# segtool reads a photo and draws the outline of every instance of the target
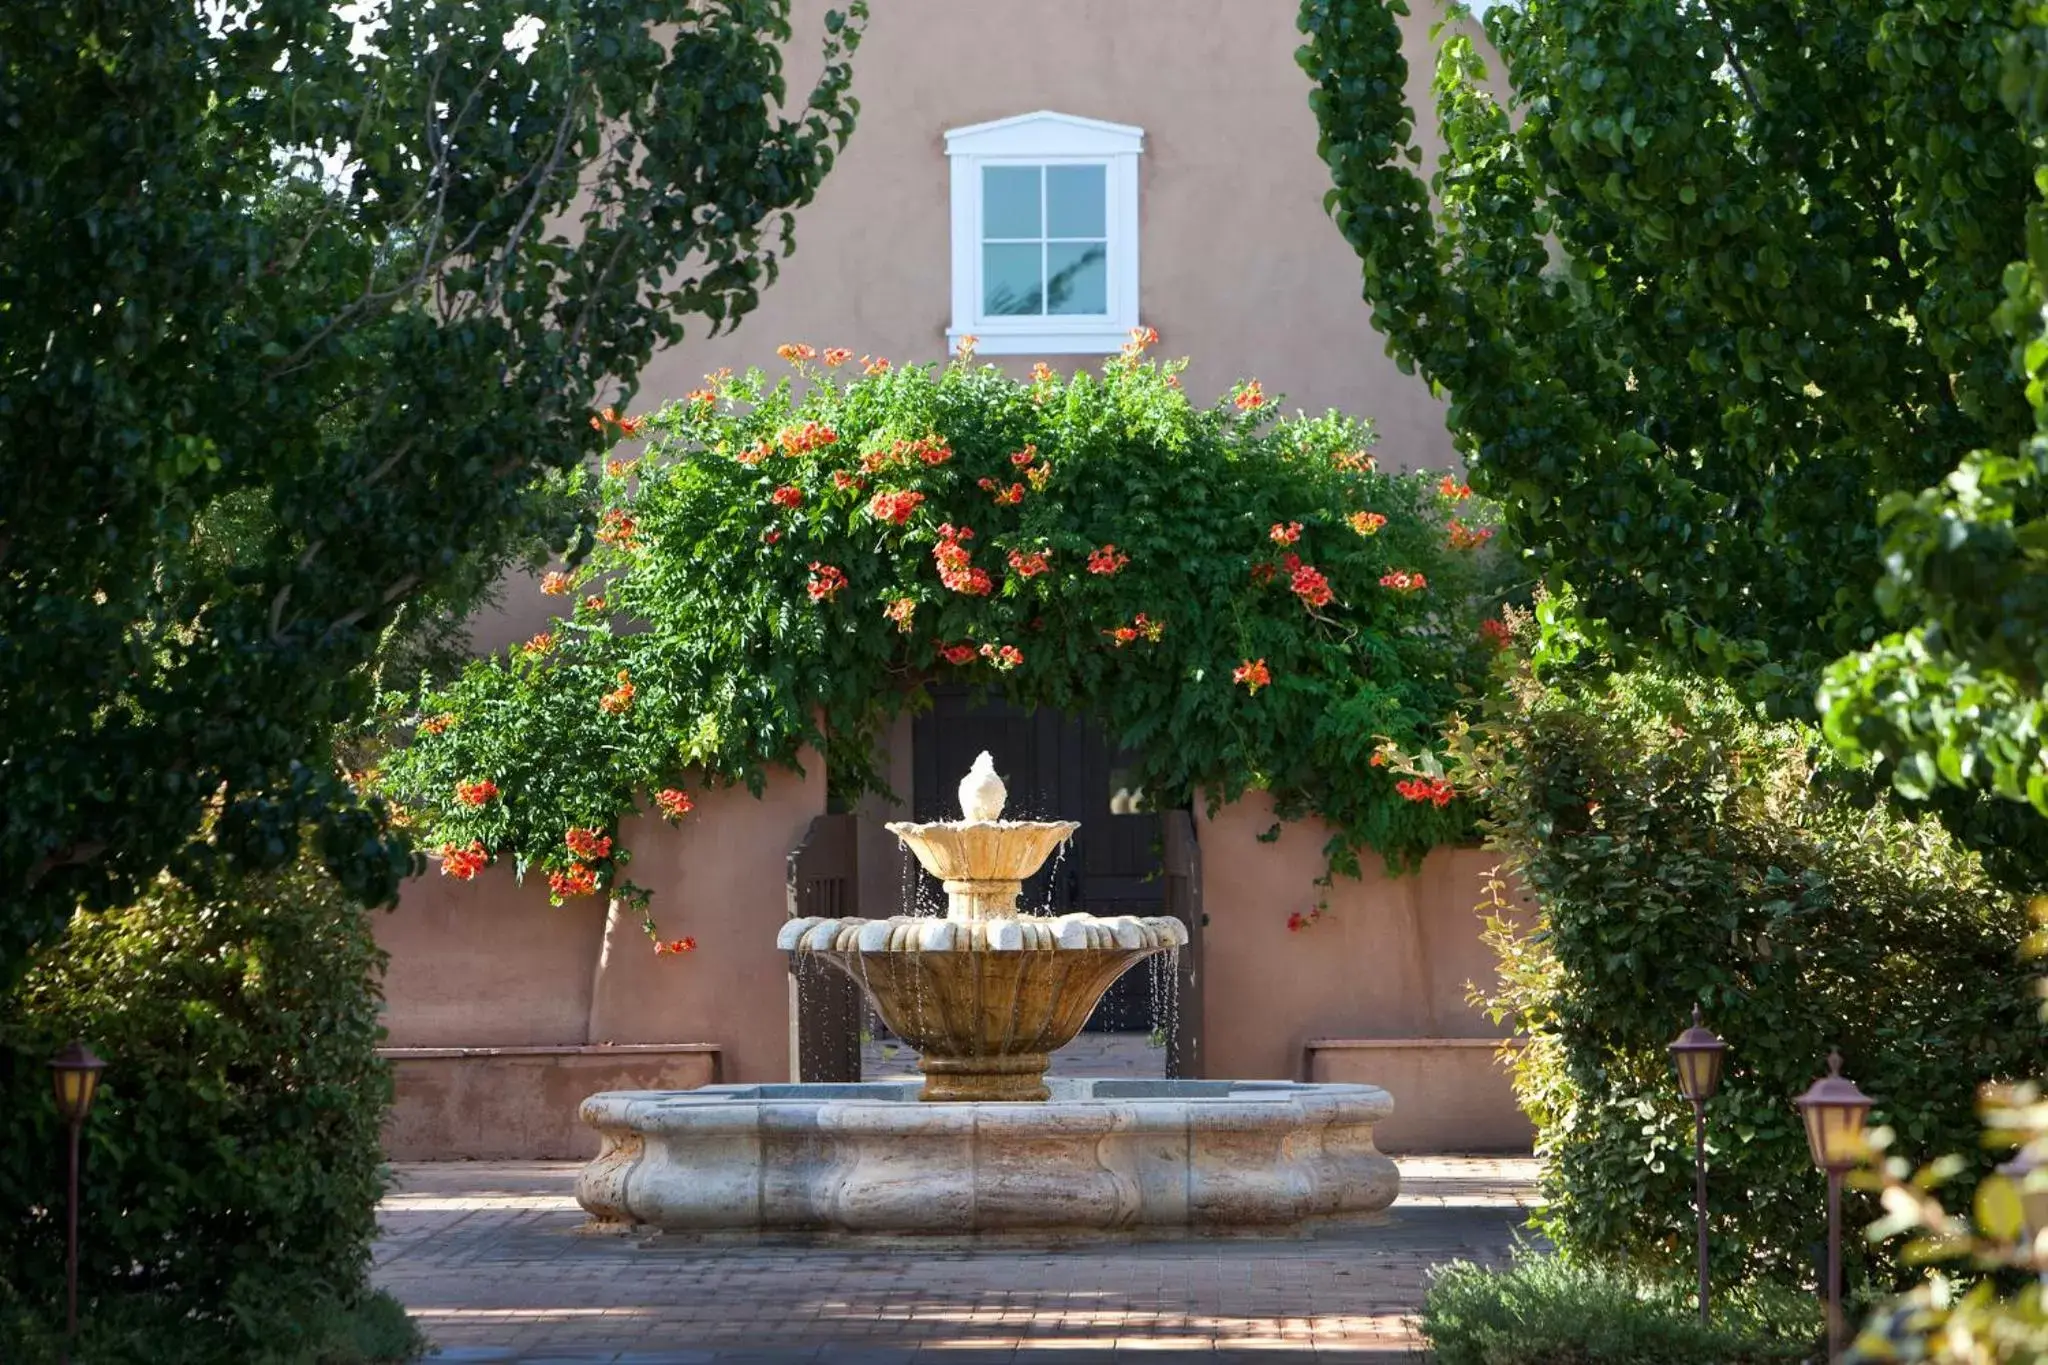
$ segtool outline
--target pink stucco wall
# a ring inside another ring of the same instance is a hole
[[[740,789],[696,789],[698,808],[678,826],[641,816],[626,823],[621,839],[633,851],[632,878],[655,892],[653,911],[663,938],[696,937],[698,950],[688,955],[656,957],[634,910],[612,914],[595,898],[551,907],[539,878],[522,887],[496,869],[466,885],[431,874],[407,885],[397,910],[377,920],[378,939],[392,956],[386,983],[388,1042],[395,1047],[509,1047],[540,1045],[708,1043],[718,1045],[722,1077],[739,1082],[788,1079],[787,963],[773,941],[786,912],[785,860],[812,818],[825,810],[825,765],[812,754],[801,772],[775,772],[759,799]]]
[[[1043,109],[1143,128],[1140,174],[1140,318],[1160,331],[1165,355],[1192,357],[1188,389],[1204,402],[1247,374],[1311,412],[1337,405],[1378,423],[1386,461],[1404,467],[1455,463],[1441,402],[1389,360],[1360,295],[1360,264],[1322,207],[1331,174],[1319,157],[1308,79],[1298,67],[1294,0],[891,0],[877,6],[853,65],[860,113],[854,135],[814,201],[796,214],[798,246],[758,309],[727,336],[692,338],[656,357],[643,378],[639,409],[682,396],[718,365],[777,367],[775,345],[794,340],[923,362],[945,355],[952,276],[945,131]],[[1435,61],[1430,29],[1447,18],[1438,0],[1421,0],[1401,22],[1421,145],[1432,162],[1440,147],[1427,93]],[[810,40],[831,0],[798,0],[791,86],[801,90],[817,68]],[[1091,356],[1051,356],[1062,368],[1097,363]],[[1022,373],[1037,356],[1001,361]],[[1477,32],[1466,20],[1450,20],[1452,31]]]
[[[1306,1044],[1315,1039],[1497,1039],[1502,1031],[1465,1000],[1468,984],[1493,980],[1493,959],[1479,938],[1484,878],[1499,857],[1480,849],[1439,849],[1414,876],[1389,877],[1369,858],[1362,880],[1341,879],[1329,890],[1329,908],[1318,921],[1296,933],[1286,927],[1289,913],[1307,910],[1317,898],[1327,832],[1317,821],[1284,822],[1276,843],[1257,839],[1274,823],[1270,798],[1256,792],[1210,816],[1198,810],[1205,913],[1203,1004],[1208,1074],[1227,1077],[1296,1078],[1303,1074]]]

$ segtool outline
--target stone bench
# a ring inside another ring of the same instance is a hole
[[[378,1051],[393,1067],[394,1103],[383,1130],[383,1147],[387,1160],[588,1160],[599,1151],[598,1135],[577,1117],[583,1100],[596,1092],[619,1090],[689,1090],[720,1081],[720,1048],[708,1043],[446,1047],[390,1047]]]
[[[1368,1084],[1383,1087],[1395,1097],[1395,1112],[1375,1127],[1376,1144],[1387,1153],[1528,1153],[1533,1146],[1534,1128],[1515,1102],[1509,1072],[1498,1056],[1503,1040],[1482,1038],[1417,1038],[1371,1039],[1317,1038],[1304,1045],[1304,1078],[1310,1082]]]

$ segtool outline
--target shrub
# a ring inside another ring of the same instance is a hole
[[[1516,1068],[1518,1094],[1537,1125],[1547,1203],[1537,1222],[1562,1250],[1681,1267],[1693,1248],[1691,1110],[1677,1098],[1667,1046],[1697,1002],[1731,1048],[1724,1088],[1709,1108],[1713,1265],[1720,1279],[1810,1281],[1824,1230],[1824,1196],[1791,1101],[1820,1072],[1833,1045],[1905,1152],[1930,1156],[1974,1145],[1973,1097],[1980,1081],[2025,1074],[2045,1038],[2017,952],[2029,928],[2026,910],[1935,824],[1865,807],[1844,792],[1810,727],[1765,721],[1721,685],[1647,671],[1613,674],[1594,664],[1552,669],[1547,686],[1525,665],[1506,683],[1483,725],[1459,744],[1461,783],[1490,801],[1489,832],[1541,912],[1533,925],[1500,914],[1488,928],[1503,971],[1493,1010],[1531,1040]],[[1862,1253],[1854,1237],[1845,1252],[1851,1279],[1897,1277],[1891,1252]],[[1874,1215],[1874,1204],[1853,1192],[1845,1213],[1852,1227]]]
[[[1746,1293],[1713,1302],[1711,1326],[1699,1324],[1693,1287],[1524,1253],[1503,1271],[1460,1262],[1438,1269],[1427,1291],[1421,1323],[1439,1365],[1756,1365],[1811,1359],[1822,1332],[1821,1315],[1812,1297],[1775,1290]]]
[[[0,1105],[8,1130],[0,1149],[0,1359],[36,1359],[63,1318],[63,1136],[50,1099],[46,1059],[69,1038],[86,1038],[110,1064],[84,1136],[80,1316],[87,1331],[81,1360],[348,1362],[389,1357],[404,1324],[391,1322],[391,1305],[368,1297],[365,1278],[382,1175],[378,1128],[390,1094],[389,1076],[376,1055],[381,957],[364,913],[319,872],[303,869],[200,889],[161,879],[146,898],[123,910],[76,917],[67,936],[45,948],[0,1008]]]
[[[1399,867],[1472,831],[1469,806],[1403,797],[1393,775],[1363,762],[1377,736],[1426,749],[1484,676],[1494,644],[1479,628],[1491,566],[1485,513],[1456,479],[1376,470],[1365,425],[1340,414],[1270,420],[1276,403],[1254,383],[1204,409],[1179,391],[1179,365],[1146,359],[1143,333],[1100,374],[1011,376],[963,358],[942,367],[857,365],[836,349],[812,366],[804,348],[786,347],[805,387],[727,374],[648,419],[605,414],[599,425],[650,442],[637,460],[613,460],[593,490],[591,555],[543,582],[566,608],[546,632],[419,699],[408,742],[388,760],[384,777],[457,877],[501,856],[546,872],[559,897],[625,889],[618,819],[690,770],[750,783],[813,745],[830,750],[834,782],[848,797],[875,783],[873,738],[935,678],[999,689],[1019,705],[1089,712],[1138,757],[1135,779],[1160,807],[1266,787],[1285,817],[1314,811],[1333,825],[1332,867],[1351,872],[1367,848]]]

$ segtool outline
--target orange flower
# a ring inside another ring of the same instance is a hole
[[[576,857],[589,861],[598,861],[608,857],[612,846],[612,839],[597,829],[571,828],[565,833],[565,845]]]
[[[457,718],[451,713],[445,713],[420,721],[418,733],[433,735],[442,733],[455,724]]]
[[[555,643],[555,638],[552,632],[540,632],[528,640],[523,647],[526,653],[530,655],[541,655],[550,651]]]
[[[1109,543],[1091,552],[1087,562],[1087,569],[1092,574],[1104,576],[1112,576],[1120,572],[1129,562],[1129,556],[1118,550],[1114,543]]]
[[[1312,610],[1328,605],[1335,597],[1325,576],[1312,566],[1305,564],[1293,569],[1289,588]]]
[[[637,524],[635,519],[620,509],[607,510],[602,518],[596,537],[599,541],[626,550],[637,548]]]
[[[1349,525],[1360,536],[1370,536],[1375,534],[1387,524],[1387,519],[1384,515],[1369,511],[1359,511],[1351,514],[1347,519]]]
[[[630,437],[637,436],[646,419],[640,415],[619,419],[617,423],[623,436]]]
[[[1450,519],[1448,529],[1448,545],[1454,549],[1476,549],[1486,544],[1496,534],[1493,527],[1469,527],[1455,517]]]
[[[638,461],[613,458],[607,461],[605,467],[607,475],[616,478],[624,478],[635,466]]]
[[[890,362],[886,358],[878,357],[871,359],[864,355],[862,359],[864,376],[875,377],[887,374],[892,367]]]
[[[1144,613],[1138,613],[1134,618],[1133,624],[1148,641],[1157,642],[1162,638],[1165,625],[1163,621],[1152,620]]]
[[[617,675],[620,686],[601,697],[599,704],[602,710],[613,715],[622,715],[633,705],[637,690],[630,680],[629,671],[622,668]]]
[[[776,354],[785,361],[794,364],[814,358],[817,354],[816,349],[806,344],[796,343],[787,343],[778,347]]]
[[[604,611],[607,605],[605,597],[598,595],[589,595],[584,598],[582,605],[585,610],[592,613],[600,613]]]
[[[1035,384],[1055,382],[1058,378],[1057,373],[1051,366],[1042,361],[1034,364],[1031,374],[1031,381]]]
[[[1269,529],[1269,537],[1275,544],[1290,545],[1298,542],[1302,531],[1301,522],[1289,522],[1284,524],[1276,523]]]
[[[1050,481],[1053,473],[1052,466],[1048,463],[1042,462],[1029,467],[1026,472],[1027,480],[1035,491],[1043,491]]]
[[[1393,570],[1384,575],[1379,581],[1381,586],[1403,592],[1419,591],[1427,587],[1426,578],[1421,573],[1402,570]]]
[[[1112,639],[1116,646],[1120,648],[1138,638],[1140,632],[1133,626],[1120,626],[1103,632]]]
[[[892,600],[884,609],[885,618],[895,622],[900,633],[910,633],[917,604],[912,598],[903,597]]]
[[[1368,761],[1369,766],[1374,767],[1384,767],[1387,761],[1385,754],[1378,752],[1374,752],[1370,757]]]
[[[553,570],[543,576],[540,586],[541,592],[546,595],[565,595],[570,591],[572,584],[570,574]]]
[[[765,439],[753,445],[742,449],[735,454],[735,459],[742,464],[749,465],[757,464],[772,452],[773,446]]]
[[[865,487],[864,482],[856,476],[845,470],[837,470],[832,473],[832,482],[835,488],[841,491],[859,492]]]
[[[462,804],[474,807],[482,807],[498,796],[500,788],[488,778],[457,782],[455,786],[455,798]]]
[[[1012,549],[1008,555],[1008,562],[1011,568],[1019,577],[1028,578],[1043,574],[1049,570],[1049,554],[1044,551],[1023,551]]]
[[[807,589],[812,602],[830,601],[841,590],[847,586],[848,578],[842,570],[833,565],[811,562],[808,567],[812,575]]]
[[[1022,468],[1029,468],[1037,460],[1038,452],[1035,443],[1029,443],[1019,451],[1011,453],[1010,460],[1013,465]]]
[[[950,646],[937,646],[939,652],[949,663],[960,665],[972,662],[977,656],[976,647],[970,643],[962,643]]]
[[[963,363],[970,362],[974,355],[978,338],[972,335],[962,335],[956,345],[956,358]]]
[[[473,840],[466,849],[458,849],[454,844],[445,844],[440,848],[441,870],[443,875],[466,881],[473,879],[488,862],[488,857],[480,842]]]
[[[823,353],[822,359],[827,366],[836,368],[845,363],[853,357],[850,350],[843,348],[828,348]]]
[[[1481,622],[1479,629],[1481,637],[1497,649],[1505,649],[1511,644],[1511,629],[1504,620],[1490,617]]]
[[[1331,458],[1337,468],[1345,472],[1358,473],[1367,472],[1376,468],[1376,461],[1374,457],[1363,451],[1355,452],[1338,452]]]
[[[793,509],[801,505],[803,498],[802,490],[797,485],[787,484],[775,489],[770,496],[770,500],[775,506],[787,509]]]
[[[1396,783],[1396,791],[1406,799],[1418,803],[1429,802],[1440,808],[1447,806],[1455,796],[1455,792],[1449,783],[1440,778],[1417,778],[1403,780]]]
[[[839,439],[836,431],[827,425],[814,421],[806,421],[797,425],[784,428],[778,432],[776,440],[785,455],[795,457],[836,443]]]
[[[673,821],[679,819],[694,809],[694,802],[686,792],[679,789],[669,788],[655,793],[655,803],[663,818]]]
[[[680,955],[694,951],[697,947],[695,938],[687,936],[679,939],[667,941],[656,941],[654,949],[655,955]]]
[[[1265,406],[1268,401],[1263,392],[1259,381],[1255,379],[1249,381],[1234,392],[1233,403],[1241,411],[1254,411]]]
[[[1440,496],[1452,501],[1461,501],[1472,497],[1472,490],[1468,485],[1448,474],[1438,481],[1437,490]]]
[[[868,505],[869,514],[879,520],[898,526],[905,525],[910,517],[925,499],[926,494],[913,490],[900,491],[880,490],[872,497]]]
[[[979,652],[982,657],[990,661],[993,666],[1002,671],[1010,671],[1022,664],[1023,658],[1022,652],[1012,645],[982,644]]]
[[[1128,340],[1122,348],[1122,353],[1125,357],[1134,359],[1159,342],[1159,337],[1156,329],[1149,327],[1138,327],[1131,331]]]
[[[772,528],[763,532],[761,539],[763,543],[771,546],[777,544],[782,537],[781,531]]]
[[[557,902],[565,898],[592,894],[596,889],[596,873],[588,867],[577,866],[561,871],[551,871],[547,878],[552,897]]]
[[[954,452],[943,439],[935,435],[930,435],[913,445],[914,454],[927,465],[936,467],[952,459]]]
[[[984,482],[992,489],[994,503],[999,506],[1013,506],[1021,504],[1025,495],[1024,486],[1020,483],[1012,483],[1005,487],[989,480]]]
[[[1254,660],[1246,660],[1237,667],[1233,674],[1233,681],[1247,686],[1250,693],[1254,696],[1263,687],[1270,685],[1271,677],[1264,658]]]

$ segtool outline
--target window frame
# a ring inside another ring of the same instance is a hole
[[[1104,355],[1116,352],[1139,324],[1138,158],[1143,148],[1143,129],[1046,111],[950,130],[945,136],[951,176],[952,320],[946,334],[950,351],[967,335],[976,337],[978,353],[988,355]],[[1096,165],[1104,167],[1107,315],[984,316],[983,312],[982,170],[989,166],[1043,166]]]

